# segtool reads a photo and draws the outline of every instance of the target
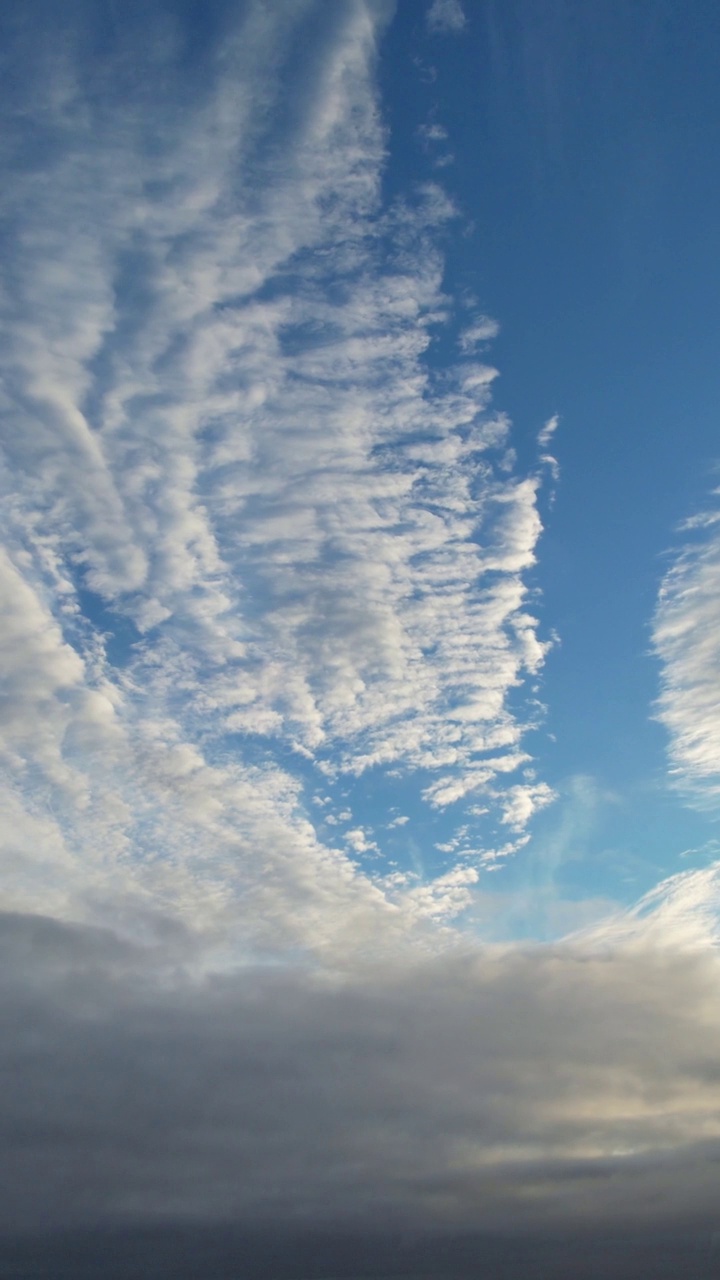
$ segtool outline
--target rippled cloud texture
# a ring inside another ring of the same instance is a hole
[[[545,657],[524,580],[541,529],[536,500],[541,476],[514,471],[507,420],[489,405],[495,371],[481,356],[493,328],[485,318],[464,328],[457,363],[438,371],[426,360],[433,331],[449,319],[437,233],[456,214],[442,190],[430,183],[385,209],[379,191],[386,145],[373,74],[384,7],[339,2],[331,15],[304,4],[252,5],[228,23],[199,76],[186,79],[183,25],[133,11],[106,37],[111,53],[89,59],[82,45],[101,17],[34,54],[17,94],[6,152],[5,214],[12,238],[2,365],[6,418],[6,551],[0,569],[5,610],[13,620],[5,652],[9,697],[2,742],[17,833],[11,884],[12,904],[76,914],[89,899],[148,899],[192,920],[242,916],[245,930],[315,948],[356,927],[403,928],[420,914],[454,914],[478,874],[466,860],[423,888],[355,864],[356,841],[322,841],[312,821],[312,799],[339,825],[324,791],[336,779],[389,770],[410,777],[422,803],[437,810],[464,800],[493,807],[506,845],[552,797],[531,770],[522,739],[535,714],[511,696]]]
[[[257,1241],[345,1232],[331,1266],[349,1269],[358,1238],[403,1241],[505,1232],[527,1240],[547,1230],[575,1240],[611,1225],[638,1240],[660,1220],[681,1232],[697,1220],[705,1244],[719,1150],[715,935],[707,904],[718,896],[713,871],[675,878],[634,910],[553,948],[484,948],[463,926],[491,868],[527,845],[533,817],[554,799],[526,743],[541,714],[536,682],[550,644],[535,616],[531,575],[541,532],[538,496],[559,474],[549,449],[557,419],[541,428],[535,462],[518,467],[509,419],[492,402],[494,320],[444,292],[442,245],[460,215],[442,186],[428,181],[387,202],[381,191],[389,144],[377,90],[377,53],[393,6],[371,0],[268,0],[209,10],[201,25],[180,7],[30,4],[2,21],[16,74],[3,88],[2,486],[3,890],[2,1049],[3,1231],[37,1243],[36,1268],[65,1266],[54,1233],[72,1229],[85,1241],[66,1274],[93,1274],[93,1232],[120,1232],[109,1274],[135,1274],[121,1251],[142,1230],[238,1232]],[[686,579],[712,587],[712,558],[701,551],[670,574],[655,637],[667,674],[661,712],[675,735],[678,768],[699,776],[718,747],[702,686],[703,630],[689,659],[676,652]],[[463,35],[467,14],[456,0],[437,0],[425,11],[427,39]],[[439,814],[445,825],[430,862],[424,851]],[[186,1274],[163,1254],[154,1274]],[[292,1268],[291,1245],[272,1265]]]

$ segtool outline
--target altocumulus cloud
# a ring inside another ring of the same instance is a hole
[[[127,1274],[209,1274],[213,1243],[240,1232],[246,1272],[275,1240],[344,1236],[334,1255],[281,1246],[272,1274],[346,1274],[373,1238],[411,1251],[498,1231],[532,1242],[524,1271],[531,1276],[550,1230],[558,1276],[589,1234],[623,1228],[634,1250],[659,1224],[708,1247],[718,1149],[717,959],[706,905],[718,891],[713,873],[676,878],[633,912],[551,949],[485,948],[464,936],[458,918],[481,894],[484,865],[523,846],[533,814],[553,800],[524,747],[536,705],[522,691],[541,669],[547,647],[529,605],[528,579],[541,530],[537,501],[545,463],[519,474],[506,419],[489,400],[496,370],[480,358],[498,328],[485,314],[458,316],[443,288],[442,236],[458,215],[445,191],[429,182],[389,206],[380,197],[387,142],[374,80],[377,46],[393,6],[370,0],[211,6],[200,37],[177,7],[30,4],[0,21],[19,73],[5,83],[2,204],[8,268],[2,303],[3,499],[2,606],[3,912],[0,922],[2,1225],[8,1274]],[[424,811],[460,813],[446,866],[421,880],[384,857],[380,829],[412,834]],[[401,779],[403,798],[373,825],[348,807],[346,790],[372,770],[379,789]],[[657,642],[668,664],[668,716],[686,689],[660,611]],[[436,370],[431,339],[440,325],[457,324],[458,363]],[[436,0],[425,16],[437,31],[463,28],[462,6]],[[151,1252],[186,1231],[208,1246],[185,1261]],[[704,574],[702,556],[677,572]],[[471,817],[473,856],[461,858]]]
[[[158,9],[129,6],[120,24],[82,4],[62,21],[62,40],[36,40],[31,8],[9,36],[25,73],[10,86],[3,204],[11,249],[3,346],[5,545],[0,584],[10,624],[2,653],[9,700],[2,739],[14,825],[7,905],[92,917],[102,903],[154,904],[207,927],[240,920],[258,946],[281,938],[321,950],[340,934],[412,930],[425,902],[432,916],[454,915],[468,903],[475,869],[446,867],[420,897],[323,842],[306,802],[336,780],[398,769],[435,810],[482,798],[517,834],[553,794],[534,779],[522,740],[535,715],[514,693],[545,657],[523,576],[536,560],[539,475],[513,473],[508,421],[489,406],[494,371],[472,349],[495,330],[485,316],[464,330],[460,362],[440,374],[427,359],[432,330],[450,317],[437,238],[456,212],[444,191],[430,182],[388,208],[379,199],[386,143],[372,73],[388,5],[342,0],[329,13],[312,4],[244,5],[237,14],[213,11],[218,28],[188,77],[187,30]]]

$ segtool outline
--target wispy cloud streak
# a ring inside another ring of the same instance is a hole
[[[720,512],[714,507],[684,524],[685,543],[663,580],[653,626],[654,648],[662,664],[662,691],[657,714],[670,734],[669,753],[673,777],[699,800],[716,806],[720,797],[720,709],[718,703],[718,689],[720,682]]]

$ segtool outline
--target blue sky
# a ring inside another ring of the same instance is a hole
[[[402,8],[386,63],[392,118],[402,132],[401,161],[415,177],[427,156],[411,151],[413,113],[423,113],[449,132],[437,155],[455,153],[443,176],[472,225],[472,234],[457,238],[448,253],[448,275],[457,290],[474,290],[502,324],[492,352],[502,375],[495,397],[510,413],[521,458],[542,417],[560,413],[556,450],[563,474],[552,509],[542,509],[545,528],[533,581],[542,591],[541,617],[561,638],[544,671],[545,728],[555,740],[533,742],[561,801],[538,822],[543,849],[576,819],[573,888],[592,883],[623,899],[679,867],[680,852],[710,844],[716,834],[711,815],[697,816],[667,786],[665,732],[651,717],[659,675],[651,648],[651,623],[659,584],[681,520],[702,508],[716,477],[716,273],[717,173],[707,156],[716,144],[719,118],[715,52],[716,15],[699,4],[690,15],[673,6],[486,5],[471,14],[460,39],[427,49],[412,6]],[[438,77],[418,76],[416,60],[424,58]],[[580,794],[588,796],[587,812],[578,813]]]
[[[428,987],[428,1016],[457,1047],[456,1091],[493,1088],[495,1066],[467,1067],[473,991],[492,987],[490,1022],[518,1065],[553,1053],[540,1020],[517,1045],[509,1028],[533,992],[581,1084],[570,1100],[533,1092],[505,1102],[527,1118],[439,1156],[448,1179],[531,1161],[619,1160],[628,1105],[632,1157],[716,1140],[714,1084],[705,1080],[692,1115],[679,1101],[688,1063],[677,1061],[659,1112],[616,1094],[617,1072],[649,1072],[641,1044],[628,1066],[619,1027],[655,981],[660,946],[669,1001],[650,999],[648,1043],[668,1044],[683,1006],[692,1009],[697,1061],[715,1051],[702,986],[715,973],[720,871],[720,535],[717,410],[720,17],[710,3],[572,3],[568,0],[363,0],[59,5],[37,0],[3,19],[2,263],[2,686],[3,911],[81,955],[103,937],[98,992],[139,972],[169,1019],[164,983],[195,1026],[195,982],[223,982],[217,1025],[251,1000],[258,973],[283,973],[270,999],[271,1043],[293,1045],[292,993],[308,1011],[307,1049],[348,1032],[333,983],[348,984],[371,1074],[387,988],[400,1026],[411,1025]],[[588,1046],[608,1028],[604,1103],[586,1120],[598,1085],[562,1013],[584,1003],[575,963],[610,952],[617,963],[580,1016]],[[406,1127],[363,1164],[360,1130],[347,1137],[347,1168],[392,1169],[398,1140],[398,1214],[424,1214],[433,1197],[406,1182],[417,1159]],[[411,1072],[412,1034],[397,1053],[414,1081],[406,1122],[443,1126],[432,1052]],[[156,1212],[208,1213],[162,1170],[154,1186]],[[141,1212],[140,1180],[107,1184],[111,1212]],[[238,1166],[232,1164],[217,1203],[229,1213]],[[310,1217],[327,1192],[320,1173],[307,1190]],[[464,1222],[463,1193],[448,1192],[452,1221]],[[301,1133],[278,1184],[308,1149]],[[557,1187],[558,1215],[581,1213]],[[142,1074],[154,1051],[137,1032]],[[354,1084],[338,1107],[358,1107]],[[378,1076],[378,1108],[391,1086]],[[621,1213],[610,1190],[603,1213]]]

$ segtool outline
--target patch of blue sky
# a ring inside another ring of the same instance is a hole
[[[539,695],[548,708],[544,728],[534,739],[544,775],[562,793],[557,807],[539,816],[530,846],[502,872],[519,891],[538,851],[554,845],[569,779],[579,767],[595,777],[597,815],[573,864],[573,893],[596,887],[621,900],[677,869],[689,827],[699,848],[712,840],[708,824],[664,784],[666,737],[650,717],[657,692],[657,667],[649,652],[649,623],[663,566],[662,553],[674,524],[703,501],[716,452],[717,223],[720,183],[703,159],[708,131],[717,134],[720,106],[711,40],[703,47],[700,11],[689,28],[681,11],[636,10],[585,11],[570,25],[558,5],[543,9],[515,0],[507,5],[483,4],[472,11],[461,40],[428,45],[412,5],[401,5],[382,61],[392,161],[385,175],[387,193],[437,173],[438,159],[451,153],[461,162],[443,166],[442,179],[460,213],[446,242],[446,291],[456,304],[452,323],[436,334],[426,358],[441,367],[454,358],[464,303],[502,319],[491,353],[502,374],[494,400],[513,420],[512,442],[521,468],[533,466],[541,423],[560,411],[561,487],[538,493],[544,525],[538,564],[527,576],[541,591],[532,607],[561,640],[548,657]],[[698,6],[714,30],[712,5]],[[615,68],[611,90],[606,81],[607,57]]]
[[[425,880],[447,870],[453,859],[437,846],[454,838],[458,824],[458,812],[433,810],[422,799],[421,790],[433,780],[433,775],[399,768],[386,770],[375,766],[357,778],[345,775],[324,779],[316,791],[317,799],[330,802],[318,806],[324,823],[331,817],[330,827],[341,830],[361,828],[372,842],[383,851],[369,850],[368,867],[376,874],[381,872],[377,862],[388,860],[389,864],[407,868]],[[339,814],[347,815],[339,820]]]
[[[658,672],[648,657],[648,623],[662,567],[660,555],[675,521],[700,503],[717,440],[717,254],[714,249],[720,191],[717,174],[702,158],[720,117],[712,44],[703,45],[701,12],[714,30],[713,6],[699,5],[689,28],[681,10],[641,10],[585,11],[570,25],[553,5],[543,22],[531,4],[481,5],[461,41],[445,48],[433,83],[417,82],[414,97],[442,101],[442,121],[463,158],[472,135],[475,163],[456,166],[445,177],[462,210],[473,211],[473,241],[451,240],[447,264],[449,292],[464,286],[479,295],[482,307],[503,319],[492,353],[503,374],[497,397],[512,416],[519,458],[542,417],[560,411],[562,480],[541,546],[542,615],[559,631],[563,646],[549,657],[543,688],[558,746],[544,760],[552,773],[580,762],[614,785],[629,777],[649,781],[664,768],[664,738],[648,720]],[[637,785],[636,802],[647,818],[653,787]],[[615,70],[611,92],[606,77],[608,39]],[[463,86],[471,74],[477,89],[470,104]],[[683,811],[678,808],[672,830],[682,827]]]
[[[115,607],[109,607],[100,595],[81,586],[76,586],[75,599],[82,618],[101,639],[107,660],[112,668],[119,669],[127,667],[133,660],[135,647],[142,639],[142,635],[131,618]]]

